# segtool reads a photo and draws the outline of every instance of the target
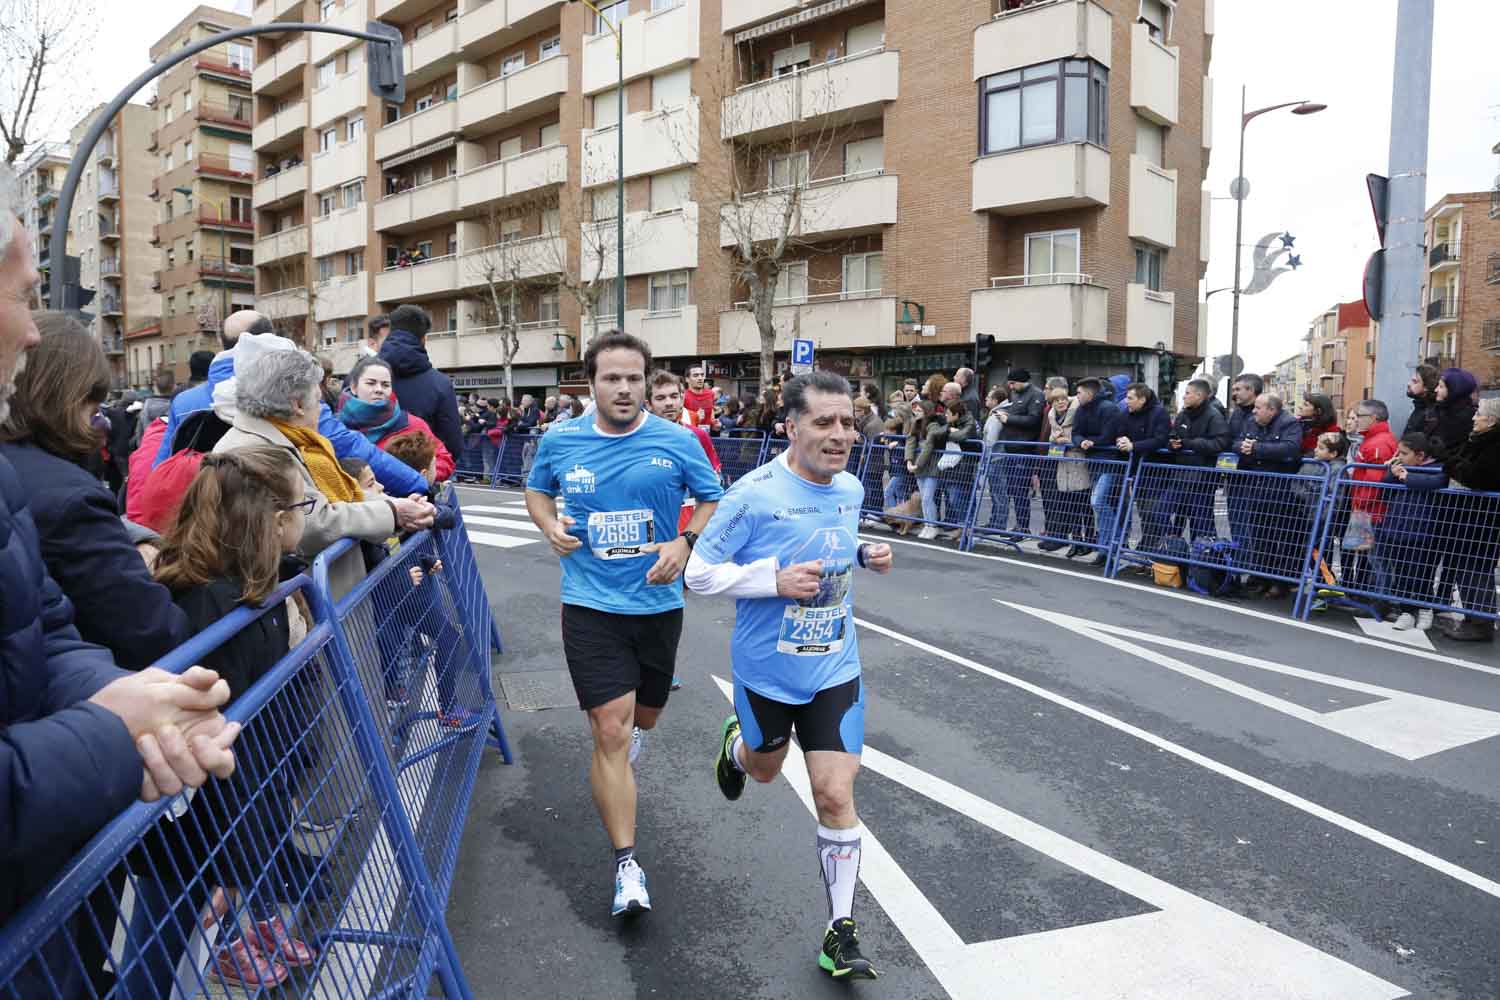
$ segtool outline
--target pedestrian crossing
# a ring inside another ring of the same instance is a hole
[[[491,496],[487,502],[461,503],[465,527],[471,544],[503,549],[513,549],[542,541],[541,535],[527,513],[524,500],[496,502]]]

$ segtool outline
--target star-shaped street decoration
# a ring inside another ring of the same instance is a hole
[[[1280,237],[1283,249],[1289,249],[1293,247],[1296,238],[1288,232],[1284,232]]]
[[[1286,261],[1286,265],[1290,268],[1294,270],[1301,266],[1301,260],[1300,255],[1294,255],[1289,255]]]

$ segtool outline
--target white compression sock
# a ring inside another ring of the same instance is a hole
[[[817,832],[817,849],[829,905],[829,927],[837,920],[852,916],[853,897],[860,863],[862,825],[847,829],[833,829],[819,824]]]
[[[747,773],[740,759],[740,754],[741,750],[744,746],[743,738],[737,734],[731,744],[730,751],[731,764],[742,773]]]

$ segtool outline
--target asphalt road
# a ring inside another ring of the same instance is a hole
[[[1346,617],[1299,627],[1277,605],[1201,601],[1099,576],[1048,556],[964,555],[942,547],[900,543],[892,576],[859,575],[855,599],[867,692],[867,750],[855,797],[868,832],[855,915],[883,978],[851,987],[865,996],[1162,1000],[1492,998],[1500,995],[1500,651],[1439,641],[1431,652],[1367,636]],[[676,691],[637,768],[640,791],[639,853],[656,909],[630,925],[609,918],[613,858],[587,789],[588,730],[567,689],[558,630],[558,563],[524,517],[519,493],[464,490],[465,514],[505,643],[496,686],[517,764],[482,764],[448,914],[477,997],[810,998],[845,996],[814,965],[826,914],[813,845],[814,820],[790,774],[727,803],[711,777],[717,734],[725,714],[732,601],[689,596]],[[521,710],[505,700],[558,707]]]

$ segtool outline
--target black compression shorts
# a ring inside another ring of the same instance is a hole
[[[862,751],[864,728],[864,706],[862,678],[857,678],[819,691],[809,703],[791,704],[768,699],[736,682],[734,686],[734,701],[744,743],[750,750],[763,753],[774,751],[785,745],[794,727],[802,751],[832,751],[858,754]]]

